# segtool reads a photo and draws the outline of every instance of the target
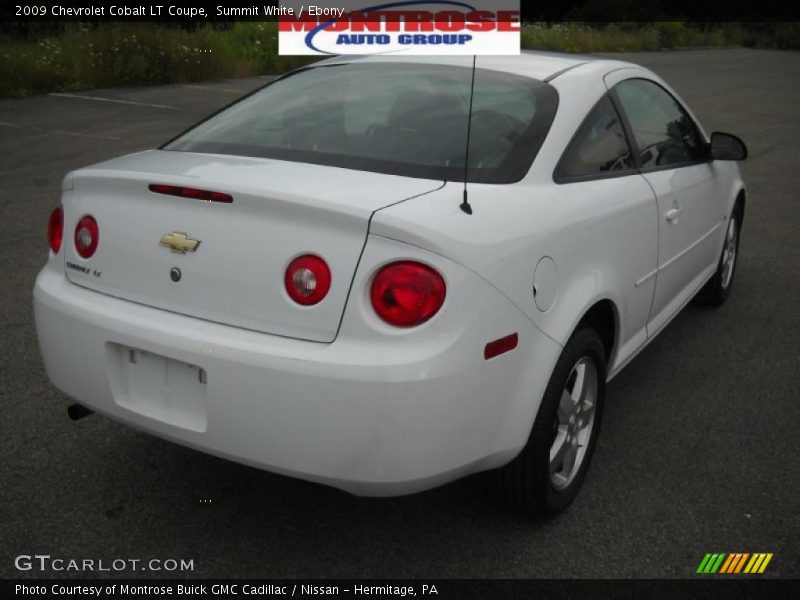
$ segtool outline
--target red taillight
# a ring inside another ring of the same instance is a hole
[[[77,253],[83,258],[87,259],[93,256],[98,246],[99,240],[99,231],[97,223],[92,216],[87,215],[81,218],[76,225],[74,239]]]
[[[233,203],[233,197],[229,194],[219,192],[186,187],[161,184],[150,184],[149,190],[155,193],[189,198],[212,202]]]
[[[63,208],[60,206],[53,210],[50,216],[48,226],[48,237],[50,249],[54,254],[58,254],[62,245],[63,235]]]
[[[381,269],[374,278],[371,289],[371,300],[373,308],[380,318],[391,325],[402,327],[412,327],[423,323],[433,317],[440,309],[444,301],[446,293],[446,285],[441,275],[431,267],[420,263],[409,261],[390,263]]]
[[[329,291],[331,284],[331,273],[327,264],[322,258],[312,255],[306,255],[297,258],[290,263],[285,274],[285,285],[288,295],[296,302],[302,305],[308,306],[316,304],[323,300]]]

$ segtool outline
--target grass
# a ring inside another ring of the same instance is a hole
[[[279,56],[277,52],[277,23],[239,22],[223,32],[207,25],[191,31],[165,25],[130,23],[91,25],[75,23],[29,30],[0,33],[0,96],[25,96],[40,93],[110,87],[175,83],[280,73],[311,62],[309,57]],[[527,24],[522,31],[523,48],[567,52],[654,51],[667,48],[741,45],[774,48],[800,48],[800,23],[735,23],[687,24],[683,22],[634,23],[629,22],[605,24],[568,22],[557,24]]]
[[[611,24],[604,26],[570,22],[552,25],[538,24],[526,26],[522,34],[522,47],[533,49],[578,53],[603,52],[652,51],[679,46],[722,46],[725,42],[725,37],[718,30],[707,34],[691,32],[693,40],[689,41],[685,28],[681,22],[675,24],[666,22],[642,26],[638,24]]]
[[[283,72],[310,62],[307,58],[277,55],[277,23],[238,23],[229,31],[220,31],[204,26],[192,32],[165,26],[131,23],[96,26],[69,24],[64,31],[54,35],[39,35],[26,38],[8,35],[0,35],[0,96],[24,96],[40,93],[109,87],[177,83],[213,79],[246,77],[262,74]]]
[[[648,23],[626,22],[605,24],[568,22],[559,24],[530,24],[523,28],[521,45],[525,48],[576,53],[606,52],[655,51],[665,49],[700,47],[741,46],[782,49],[800,49],[800,23],[794,22],[776,23],[704,23],[689,24],[682,22],[660,22]]]

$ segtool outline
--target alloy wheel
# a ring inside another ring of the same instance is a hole
[[[738,229],[736,217],[734,214],[730,219],[727,231],[723,250],[722,263],[722,270],[721,287],[726,290],[729,286],[733,275],[737,251]]]
[[[586,455],[594,424],[595,410],[598,388],[597,369],[593,360],[589,356],[584,356],[576,362],[572,369],[562,392],[554,425],[555,437],[550,450],[550,480],[555,489],[562,490],[570,484],[579,470]]]

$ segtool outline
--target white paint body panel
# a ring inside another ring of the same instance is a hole
[[[65,244],[66,261],[101,273],[101,277],[68,268],[67,277],[76,284],[114,296],[176,312],[259,331],[314,341],[330,342],[335,338],[354,272],[365,241],[370,215],[379,208],[441,187],[441,182],[274,160],[153,150],[102,163],[70,175],[71,189],[64,198],[66,231],[71,231],[84,214],[92,214],[102,225],[99,250],[89,261],[79,257],[72,244]],[[290,261],[304,253],[324,256],[334,274],[331,291],[322,303],[310,310],[300,310],[279,284]],[[165,184],[225,192],[235,196],[231,205],[150,193],[148,184]],[[202,241],[196,252],[173,254],[158,245],[162,235],[177,231]],[[180,286],[173,283],[168,275],[175,265],[183,271]]]
[[[412,332],[392,330],[377,320],[364,293],[354,293],[347,306],[340,333],[332,344],[288,339],[187,317],[103,295],[69,283],[58,259],[52,259],[40,274],[35,289],[35,318],[47,375],[56,386],[96,411],[151,433],[236,461],[370,495],[409,493],[434,486],[475,471],[498,466],[511,459],[525,442],[540,398],[560,348],[488,284],[444,258],[395,242],[371,237],[353,287],[363,289],[374,267],[399,257],[422,260],[447,273],[449,297],[439,316]],[[199,427],[195,408],[186,416],[176,406],[169,419],[151,418],[152,412],[132,410],[122,379],[119,358],[112,344],[140,350],[204,369],[207,373],[206,418]],[[485,342],[512,331],[520,332],[520,346],[502,359],[485,361],[482,353]],[[490,319],[463,319],[471,311],[494,316]]]
[[[386,495],[414,492],[508,462],[523,448],[560,349],[592,305],[603,300],[613,305],[615,338],[607,377],[612,377],[671,319],[713,273],[729,214],[743,186],[736,164],[715,162],[696,167],[565,184],[553,182],[555,165],[585,116],[612,84],[631,76],[659,79],[646,70],[625,63],[562,56],[524,54],[519,57],[479,57],[478,66],[541,78],[552,76],[561,101],[549,135],[525,179],[510,185],[469,184],[470,217],[459,209],[463,185],[274,161],[158,151],[131,156],[70,174],[64,183],[65,250],[50,259],[36,281],[34,300],[37,331],[47,373],[54,385],[90,408],[161,437],[240,462],[334,486],[359,494]],[[445,304],[433,319],[414,329],[393,329],[375,316],[368,297],[371,279],[381,266],[403,258],[428,263],[443,275],[448,289]],[[282,291],[282,273],[291,258],[306,252],[320,253],[331,265],[334,282],[329,297],[315,309],[293,306]],[[107,254],[88,263],[109,275],[103,282],[87,280],[65,270],[65,261],[78,261],[70,243],[75,222],[86,211],[97,215]],[[233,206],[219,206],[143,193],[147,183],[188,185],[235,194]],[[174,257],[157,246],[157,236],[177,229],[202,239],[204,255]],[[188,275],[203,273],[212,280],[197,285],[195,305],[169,288],[168,267],[181,259]],[[488,361],[482,356],[486,343],[517,331],[519,348]],[[464,57],[405,59],[372,56],[365,61],[415,60],[464,65]],[[686,210],[677,223],[665,223],[664,214],[676,198]],[[533,293],[535,267],[546,257],[539,282],[544,288],[539,307]],[[164,279],[156,283],[142,273],[151,271]]]

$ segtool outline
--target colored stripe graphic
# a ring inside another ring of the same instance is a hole
[[[728,558],[726,558],[724,563],[722,563],[722,568],[718,571],[721,573],[730,573],[731,564],[735,564],[739,557],[739,554],[730,553],[732,554],[728,554]]]
[[[703,559],[698,567],[696,571],[696,573],[705,573],[705,568],[710,559],[711,555],[710,553],[706,553]]]
[[[744,565],[749,553],[730,553],[719,572],[722,574],[732,574],[739,573]]]
[[[716,573],[721,565],[722,562],[726,555],[725,553],[720,553],[717,559],[711,568],[710,573]]]
[[[731,568],[738,560],[740,554],[734,553],[729,553],[719,572],[724,574],[731,572]]]
[[[745,568],[744,573],[749,573],[754,574],[759,573],[763,573],[767,566],[773,555],[772,553],[755,553],[752,558]]]
[[[760,553],[755,553],[750,560],[744,570],[744,573],[748,574],[754,571],[759,565],[763,557]]]
[[[698,568],[696,572],[706,574],[712,574],[717,572],[723,561],[726,556],[726,553],[707,553]]]
[[[743,553],[736,566],[734,571],[733,572],[739,574],[742,569],[745,563],[745,562],[749,556],[749,553]]]
[[[773,557],[773,553],[706,553],[696,571],[699,574],[737,574],[741,573],[750,574],[762,574]]]
[[[768,553],[765,558],[761,565],[761,566],[758,572],[759,574],[764,573],[765,570],[768,564],[771,560],[773,556],[773,553]]]

